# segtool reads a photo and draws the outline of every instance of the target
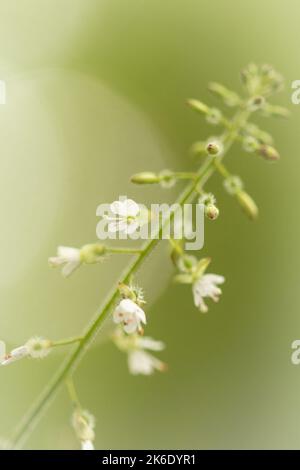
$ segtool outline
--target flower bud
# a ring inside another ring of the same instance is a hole
[[[100,244],[87,244],[82,247],[80,251],[81,261],[87,264],[91,264],[99,262],[106,252],[106,248],[104,245]]]
[[[219,214],[219,210],[214,204],[210,204],[205,207],[205,213],[206,217],[210,219],[210,220],[214,220],[218,218]]]
[[[208,87],[210,91],[222,99],[227,106],[233,107],[239,105],[240,101],[241,101],[239,97],[236,93],[232,91],[227,89],[226,87],[221,84],[215,82],[211,82]]]
[[[187,103],[195,110],[201,113],[202,114],[208,114],[209,110],[208,106],[198,100],[194,99],[189,99]]]
[[[262,156],[267,160],[274,161],[278,160],[280,157],[279,153],[277,151],[274,147],[264,144],[266,145],[261,145],[258,150],[258,153]]]
[[[245,213],[249,218],[253,220],[257,218],[258,214],[258,208],[255,203],[254,201],[249,194],[242,190],[241,190],[236,193],[236,197],[241,207]]]
[[[213,141],[211,142],[209,142],[206,147],[207,152],[209,155],[216,156],[221,153],[221,148],[220,146],[217,142]]]
[[[159,182],[160,180],[159,176],[155,173],[151,172],[144,172],[133,175],[131,178],[131,182],[137,184],[154,184]]]
[[[288,118],[290,114],[289,110],[281,106],[267,104],[263,109],[264,115],[268,116],[272,116],[282,118]]]

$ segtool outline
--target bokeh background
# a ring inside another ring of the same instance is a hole
[[[107,264],[83,268],[67,281],[47,267],[47,259],[60,243],[76,247],[95,239],[96,206],[124,194],[143,202],[173,200],[180,188],[167,193],[159,189],[134,187],[127,183],[131,174],[145,169],[194,168],[188,151],[191,143],[217,132],[185,106],[187,97],[197,97],[216,106],[217,102],[207,93],[207,81],[216,80],[238,90],[240,69],[251,61],[273,64],[286,78],[286,90],[276,100],[293,111],[289,121],[259,120],[263,127],[273,134],[282,158],[276,166],[242,152],[237,144],[226,159],[233,173],[240,174],[260,208],[260,219],[254,224],[245,219],[233,200],[224,193],[219,177],[214,177],[208,187],[217,194],[221,215],[215,223],[206,223],[204,255],[213,256],[212,271],[226,275],[222,301],[203,316],[194,309],[189,287],[175,286],[171,281],[172,272],[165,245],[158,249],[137,276],[147,293],[149,322],[147,333],[168,343],[162,357],[169,365],[169,372],[148,377],[129,377],[124,356],[101,334],[76,371],[75,380],[82,403],[97,416],[97,449],[160,448],[212,449],[219,448],[300,448],[300,369],[290,363],[291,341],[300,338],[299,261],[299,149],[300,107],[291,104],[291,82],[300,78],[300,57],[298,49],[300,3],[296,0],[119,0],[0,0],[0,78],[7,82],[7,104],[0,107],[0,132],[1,154],[0,191],[1,230],[0,235],[0,331],[9,348],[21,344],[34,333],[57,339],[80,333],[128,260],[111,259]],[[8,437],[68,352],[68,347],[42,361],[21,361],[0,371],[0,436]],[[36,449],[79,448],[70,424],[71,405],[63,387],[25,446]]]

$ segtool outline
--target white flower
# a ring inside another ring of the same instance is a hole
[[[161,341],[159,341],[155,340],[150,337],[138,337],[136,340],[136,345],[142,349],[146,349],[154,351],[161,351],[165,348],[165,344]]]
[[[81,449],[84,450],[95,450],[93,443],[91,440],[86,440],[81,442]]]
[[[222,292],[218,285],[224,283],[225,279],[224,277],[219,275],[213,274],[204,274],[201,278],[194,282],[193,287],[193,293],[195,306],[199,308],[200,311],[204,313],[208,311],[208,308],[203,299],[203,298],[208,297],[212,299],[213,301],[217,302]]]
[[[113,319],[116,324],[122,323],[125,332],[129,334],[141,329],[141,323],[146,324],[146,317],[145,313],[136,303],[129,299],[123,299],[116,308],[113,315]]]
[[[39,337],[33,337],[29,339],[25,345],[26,346],[28,355],[32,357],[33,358],[43,358],[47,356],[51,350],[51,343],[49,340]]]
[[[110,205],[110,209],[114,216],[112,217],[106,216],[107,220],[111,221],[108,225],[108,230],[113,233],[118,232],[123,232],[127,234],[133,234],[139,226],[141,222],[139,219],[141,213],[139,205],[131,199],[126,199],[122,201],[115,201]]]
[[[24,345],[14,349],[9,353],[6,353],[6,346],[4,342],[0,340],[0,365],[7,365],[16,361],[23,358],[28,356],[28,348]]]
[[[57,250],[57,257],[50,257],[48,261],[51,267],[57,267],[63,265],[62,272],[63,276],[66,277],[70,276],[80,265],[81,263],[80,250],[75,248],[62,246],[59,246]]]
[[[163,362],[158,359],[147,352],[141,349],[129,351],[128,356],[128,363],[129,371],[134,375],[142,374],[145,375],[150,375],[156,370],[161,371],[165,370],[166,366]]]

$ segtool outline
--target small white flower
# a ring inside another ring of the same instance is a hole
[[[134,375],[142,374],[145,375],[150,375],[156,370],[161,371],[165,370],[166,366],[163,362],[158,359],[147,352],[141,349],[133,350],[128,352],[128,363],[129,371]]]
[[[139,218],[141,214],[140,207],[136,202],[131,199],[126,199],[122,201],[115,201],[110,205],[110,209],[114,216],[112,217],[107,216],[106,218],[110,221],[108,225],[108,230],[113,233],[118,232],[123,232],[127,234],[131,234],[134,233],[141,223]]]
[[[81,442],[81,449],[84,450],[95,450],[93,442],[90,440],[86,440]]]
[[[145,313],[136,303],[129,299],[123,299],[116,308],[113,315],[113,319],[116,324],[123,324],[124,331],[129,334],[141,329],[141,323],[146,324],[146,317]]]
[[[29,339],[25,345],[27,349],[28,355],[32,357],[33,358],[43,358],[47,356],[51,350],[51,343],[49,340],[39,337],[33,337]]]
[[[202,312],[205,313],[209,310],[203,299],[207,297],[211,298],[213,301],[217,302],[222,292],[218,285],[223,284],[226,279],[222,276],[214,274],[205,274],[199,279],[193,283],[193,293],[195,306]]]
[[[57,257],[49,257],[49,262],[50,266],[54,267],[63,266],[62,271],[63,276],[66,277],[70,276],[80,265],[81,263],[80,250],[76,248],[69,247],[63,246],[59,246],[57,250]]]

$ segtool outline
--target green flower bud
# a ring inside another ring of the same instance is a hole
[[[245,213],[251,220],[255,220],[257,218],[258,214],[258,208],[255,203],[254,201],[249,194],[242,190],[241,190],[236,193],[236,197],[241,207]]]
[[[99,262],[106,252],[106,248],[104,245],[100,244],[87,244],[82,247],[80,251],[80,257],[82,262],[87,264],[91,264]]]
[[[209,107],[200,101],[195,99],[189,99],[187,103],[195,110],[198,112],[201,112],[199,113],[207,115],[209,111]]]
[[[277,151],[275,148],[269,145],[261,145],[258,150],[258,153],[262,156],[267,160],[274,161],[278,160],[280,157],[279,153]]]
[[[263,111],[264,115],[268,116],[272,116],[282,118],[288,118],[290,114],[289,110],[283,107],[274,105],[267,104],[264,108]]]
[[[160,180],[159,176],[155,173],[151,172],[144,172],[133,175],[131,178],[131,182],[137,184],[154,184],[159,182]]]
[[[240,104],[240,98],[236,93],[232,91],[227,89],[226,87],[221,84],[215,82],[211,82],[208,87],[210,91],[222,99],[223,99],[224,103],[229,106],[232,107],[236,106]]]
[[[218,218],[219,214],[219,209],[213,204],[208,204],[205,208],[205,213],[206,217],[210,219],[210,220],[214,220]]]
[[[207,152],[209,155],[216,156],[221,153],[221,148],[219,144],[217,142],[213,141],[211,142],[209,142],[206,147]]]

